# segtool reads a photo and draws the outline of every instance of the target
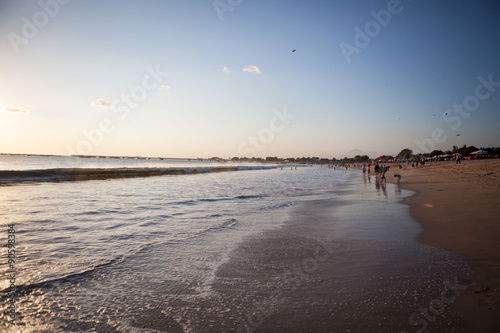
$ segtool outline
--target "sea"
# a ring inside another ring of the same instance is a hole
[[[240,314],[246,309],[236,308],[222,299],[213,287],[221,267],[228,264],[244,240],[285,228],[302,205],[317,202],[332,202],[332,207],[339,206],[332,214],[332,235],[343,242],[376,239],[410,243],[435,260],[440,260],[449,270],[435,278],[438,285],[447,277],[466,276],[468,267],[464,259],[456,255],[416,243],[413,239],[422,229],[410,216],[408,207],[399,202],[414,193],[400,188],[395,184],[381,184],[373,177],[367,177],[357,169],[314,165],[217,162],[194,160],[0,155],[0,243],[2,247],[0,270],[0,330],[6,332],[195,332],[242,331]],[[246,325],[246,331],[259,331],[259,327]],[[200,306],[208,299],[213,305],[209,308]],[[409,317],[415,308],[406,309]],[[244,288],[252,289],[251,283]]]

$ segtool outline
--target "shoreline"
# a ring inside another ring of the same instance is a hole
[[[500,332],[500,226],[497,209],[500,203],[500,159],[493,160],[470,160],[457,165],[454,161],[433,163],[426,163],[425,167],[413,168],[408,165],[403,165],[403,169],[399,169],[396,164],[392,164],[386,176],[389,182],[395,183],[394,173],[403,176],[399,187],[417,192],[412,196],[405,199],[401,202],[409,206],[411,216],[422,225],[423,230],[414,238],[417,242],[450,251],[464,256],[473,270],[470,286],[457,299],[456,310],[464,316],[468,332]]]
[[[417,312],[431,308],[436,300],[445,295],[449,304],[455,300],[454,293],[467,288],[470,269],[463,256],[416,242],[414,237],[422,229],[409,213],[409,208],[401,204],[402,192],[392,185],[385,189],[374,183],[364,183],[349,171],[353,178],[353,186],[331,192],[332,197],[305,201],[293,207],[289,219],[282,228],[246,238],[231,254],[230,260],[218,268],[212,288],[224,305],[233,310],[223,322],[232,322],[237,332],[389,332],[412,332],[420,329],[443,332],[466,332],[464,318],[451,306],[443,306],[440,316],[426,320]],[[207,303],[206,308],[214,307]]]

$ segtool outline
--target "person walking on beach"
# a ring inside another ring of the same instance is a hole
[[[386,173],[384,170],[381,174],[381,183],[386,181],[385,173]]]
[[[461,155],[460,154],[456,154],[456,164],[461,164]]]

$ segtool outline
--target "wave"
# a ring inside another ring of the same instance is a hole
[[[104,263],[96,265],[88,269],[78,272],[69,274],[55,278],[35,283],[30,283],[22,285],[16,286],[16,293],[20,295],[30,294],[29,293],[36,289],[45,288],[50,288],[58,284],[77,280],[88,276],[98,271],[103,268],[116,265],[121,263],[126,259],[123,257],[119,257]],[[1,294],[3,294],[0,298],[0,300],[5,299],[10,288],[5,289],[0,291]]]
[[[266,195],[241,195],[234,197],[237,199],[251,199],[260,198],[269,197]]]
[[[0,185],[14,185],[19,183],[34,182],[55,182],[74,181],[97,180],[124,178],[132,178],[171,175],[183,175],[205,173],[212,173],[233,171],[269,169],[274,167],[263,167],[261,166],[252,168],[248,167],[222,166],[216,167],[201,167],[179,168],[61,168],[37,170],[0,170]]]
[[[235,226],[238,222],[236,219],[232,218],[230,218],[222,223],[221,225],[209,228],[201,232],[203,233],[217,231]]]
[[[285,203],[281,203],[274,205],[262,207],[259,209],[263,211],[269,210],[273,210],[277,209],[286,208],[294,206],[293,202],[283,202]]]

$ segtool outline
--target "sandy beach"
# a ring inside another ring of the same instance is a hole
[[[329,199],[313,200],[298,205],[290,212],[290,219],[283,228],[249,237],[231,254],[230,260],[218,269],[212,288],[218,296],[217,301],[228,307],[226,317],[210,329],[222,331],[253,332],[467,332],[464,317],[456,311],[454,293],[460,293],[469,286],[470,270],[464,257],[454,253],[415,242],[414,238],[422,228],[410,217],[408,206],[401,205],[400,199],[410,194],[393,185],[380,186],[373,177],[365,182],[359,172],[359,179],[353,179],[353,188],[333,192]],[[357,177],[357,171],[330,170],[351,177]],[[443,295],[450,301],[439,309],[434,306]],[[216,308],[211,299],[201,304],[201,308]],[[439,316],[432,315],[429,311],[439,312]]]
[[[450,161],[427,163],[424,167],[414,168],[409,165],[403,165],[403,169],[399,169],[396,165],[392,165],[387,175],[388,181],[395,182],[393,175],[397,173],[402,176],[400,187],[412,190],[417,193],[403,201],[410,206],[411,215],[423,225],[423,230],[415,239],[421,243],[454,252],[466,257],[473,270],[471,284],[458,299],[456,303],[457,311],[465,317],[468,332],[500,332],[500,225],[497,212],[500,201],[500,160],[496,160],[465,160],[460,164]]]
[[[380,203],[376,215],[364,216],[364,205],[354,214],[351,206],[343,217],[343,207],[364,202],[354,202],[314,201],[296,208],[292,219],[285,228],[249,239],[233,253],[232,259],[219,270],[214,289],[236,309],[246,309],[238,314],[232,314],[238,323],[236,331],[243,332],[484,332],[498,332],[500,325],[500,294],[498,290],[500,278],[500,229],[494,211],[499,202],[500,178],[496,171],[500,165],[500,160],[464,161],[459,166],[452,162],[437,162],[418,169],[405,164],[401,170],[395,164],[387,174],[389,182],[395,182],[394,174],[398,172],[403,177],[399,188],[417,193],[402,200],[407,205],[413,218],[423,228],[408,239],[381,236],[395,228],[394,222],[409,226],[398,209],[399,203]],[[371,174],[371,185],[376,185],[381,197],[394,191],[393,185],[381,186]],[[347,235],[342,232],[343,224],[355,235]],[[373,234],[382,229],[381,233],[373,238],[364,236]]]

